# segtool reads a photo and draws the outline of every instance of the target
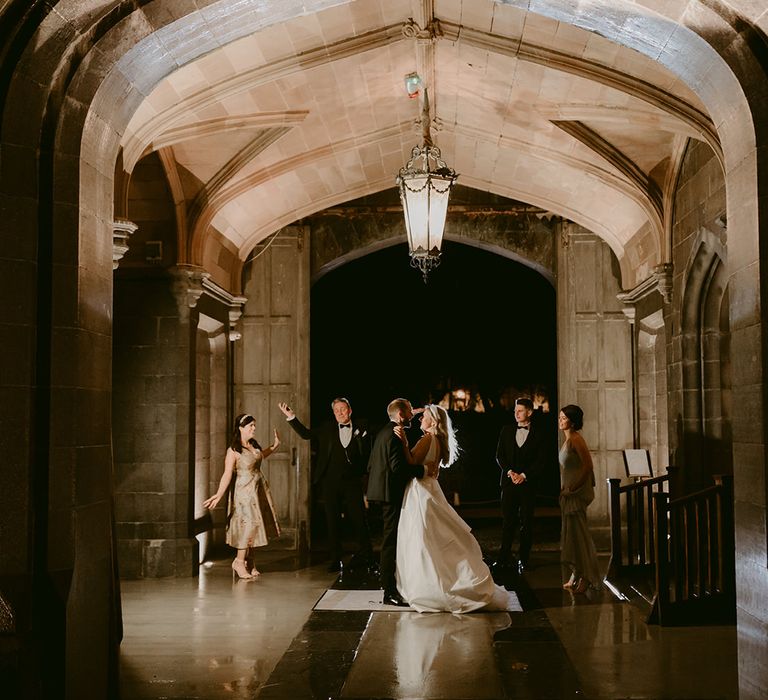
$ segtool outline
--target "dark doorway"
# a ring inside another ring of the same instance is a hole
[[[336,269],[317,281],[311,291],[311,400],[313,425],[331,418],[330,403],[334,396],[348,396],[357,417],[366,417],[373,425],[386,423],[386,403],[398,396],[409,398],[415,406],[440,401],[452,388],[465,387],[481,398],[483,411],[451,411],[464,454],[445,481],[462,492],[462,500],[480,501],[498,498],[498,471],[494,457],[499,428],[514,418],[508,401],[539,386],[547,388],[553,412],[556,408],[556,325],[555,292],[552,284],[537,272],[508,258],[458,243],[445,242],[441,266],[431,273],[426,286],[419,272],[409,266],[407,245],[398,245],[371,254]],[[544,491],[557,493],[558,478],[556,465]]]

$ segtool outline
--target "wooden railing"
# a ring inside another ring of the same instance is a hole
[[[698,492],[670,501],[667,493],[654,493],[655,584],[656,594],[648,622],[664,625],[709,624],[735,624],[735,583],[733,493],[733,476],[715,476],[715,485]]]
[[[668,468],[668,474],[628,484],[621,486],[621,479],[615,478],[609,479],[611,537],[611,557],[606,578],[613,580],[644,575],[652,577],[655,563],[653,501],[654,496],[668,491],[670,474]]]

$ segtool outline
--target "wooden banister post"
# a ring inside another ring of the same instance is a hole
[[[681,474],[679,468],[674,465],[670,465],[666,468],[668,479],[668,491],[672,499],[682,495],[680,482]]]
[[[669,559],[670,555],[668,537],[668,507],[669,495],[662,492],[653,493],[654,533],[655,582],[656,592],[653,609],[649,621],[658,624],[662,624],[669,605]]]
[[[716,475],[714,478],[715,484],[721,488],[717,499],[718,519],[720,526],[719,556],[720,566],[720,580],[722,592],[729,596],[735,596],[735,533],[733,475]]]
[[[621,574],[622,566],[621,516],[620,503],[620,489],[621,479],[617,478],[608,479],[610,503],[611,545],[611,557],[608,569],[607,579]]]

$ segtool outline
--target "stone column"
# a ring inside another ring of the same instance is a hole
[[[195,532],[201,544],[201,560],[232,555],[225,543],[227,506],[225,502],[211,512],[202,507],[203,500],[216,491],[223,471],[224,458],[228,444],[234,415],[233,364],[236,341],[242,336],[235,328],[246,301],[245,297],[232,294],[206,277],[202,281],[203,292],[197,304],[197,351],[195,373],[195,430],[196,438],[194,449],[195,474],[193,507],[196,518]]]
[[[650,276],[632,289],[617,295],[617,299],[625,305],[623,310],[629,321],[632,329],[633,414],[634,418],[633,441],[635,447],[649,450],[655,475],[663,474],[669,464],[668,459],[666,375],[666,340],[663,307],[671,301],[672,290],[671,285],[672,263],[665,263],[654,268]]]
[[[194,536],[193,488],[195,431],[194,418],[195,394],[195,355],[197,324],[197,306],[208,274],[196,267],[178,266],[160,275],[121,279],[115,294],[114,389],[114,442],[116,483],[115,494],[121,576],[130,578],[195,575],[198,563],[198,543]]]

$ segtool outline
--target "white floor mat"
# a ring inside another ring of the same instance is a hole
[[[382,604],[383,591],[379,590],[348,590],[328,589],[315,605],[313,610],[350,611],[378,611],[401,612],[412,612],[411,607],[402,607]],[[509,591],[509,603],[506,610],[510,612],[522,612],[522,608],[515,592]]]

